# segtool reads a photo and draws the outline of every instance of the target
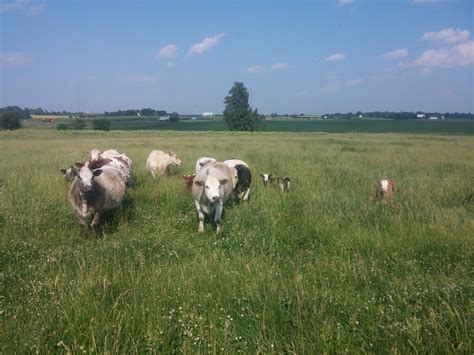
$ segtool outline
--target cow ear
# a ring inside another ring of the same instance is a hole
[[[66,174],[66,169],[60,169],[60,170],[62,174]]]
[[[79,169],[83,167],[85,165],[82,163],[77,163],[77,161],[74,165],[75,168]]]
[[[94,177],[101,175],[103,171],[102,169],[97,169],[93,170],[93,176],[96,176]]]
[[[228,179],[221,179],[220,181],[219,179],[220,185],[224,185],[228,183]]]
[[[195,185],[203,187],[201,186],[204,186],[205,182],[204,184],[204,181],[200,181],[196,180],[194,182]]]

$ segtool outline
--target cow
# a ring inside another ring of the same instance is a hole
[[[189,192],[191,192],[193,183],[195,178],[196,174],[192,174],[194,175],[183,175],[183,178],[185,182],[186,186],[186,190]]]
[[[265,173],[261,173],[260,175],[265,186],[269,186],[270,185],[279,188],[281,191],[286,192],[290,192],[290,179],[288,176],[276,177],[275,177],[271,174]]]
[[[233,193],[232,178],[230,168],[225,164],[218,162],[214,162],[205,165],[199,172],[194,179],[192,190],[198,215],[199,222],[198,227],[198,232],[204,232],[204,218],[206,214],[210,216],[214,212],[214,220],[216,224],[216,230],[218,234],[222,230],[221,219],[224,203],[231,197]]]
[[[63,175],[64,180],[67,182],[71,182],[74,180],[75,176],[71,167],[70,167],[66,169],[64,168],[60,169],[60,171]]]
[[[252,179],[251,171],[247,164],[243,160],[232,159],[222,162],[231,168],[236,170],[233,171],[234,189],[236,196],[243,201],[248,201],[249,196],[250,192],[250,186]]]
[[[388,203],[392,201],[394,197],[395,190],[395,186],[394,182],[390,179],[384,179],[382,180],[377,180],[377,184],[376,199],[381,202],[384,203]]]
[[[197,174],[201,169],[201,168],[207,164],[216,162],[217,160],[209,156],[205,155],[197,159],[195,169],[195,174]]]
[[[97,160],[93,161],[87,161],[84,163],[77,163],[70,167],[75,177],[73,182],[69,191],[69,202],[73,209],[76,218],[81,226],[80,233],[81,238],[84,238],[85,228],[89,219],[92,218],[91,226],[95,236],[95,227],[98,223],[102,212],[115,209],[121,204],[125,193],[125,184],[120,174],[116,169],[108,167],[106,162],[102,160]]]
[[[89,153],[91,157],[91,161],[102,160],[108,160],[108,166],[117,169],[121,175],[123,180],[127,187],[130,187],[134,185],[133,174],[133,163],[131,159],[125,154],[121,153],[114,149],[110,149],[103,151],[96,149],[92,149]]]
[[[171,166],[180,166],[182,162],[178,157],[175,152],[171,151],[164,152],[160,150],[153,150],[149,155],[146,162],[146,169],[152,174],[153,178],[163,175],[167,170]]]

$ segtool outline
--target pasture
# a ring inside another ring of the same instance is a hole
[[[0,261],[2,277],[0,343],[2,353],[96,352],[101,353],[324,353],[440,353],[473,353],[473,323],[474,138],[469,135],[387,134],[330,134],[195,132],[65,132],[26,129],[0,133]],[[115,148],[134,159],[137,186],[129,190],[122,206],[102,220],[98,239],[80,240],[78,225],[67,202],[68,186],[58,170],[87,158],[86,150]],[[207,153],[221,160],[236,157],[246,161],[255,175],[249,202],[225,207],[222,234],[216,235],[211,223],[206,224],[204,234],[197,234],[197,214],[191,195],[185,191],[181,175],[193,172],[197,156]],[[152,149],[174,149],[184,163],[165,177],[153,180],[145,168],[146,157]],[[257,176],[261,171],[291,176],[292,190],[289,194],[264,188]],[[374,202],[376,178],[393,178],[397,188],[394,202],[383,206]]]

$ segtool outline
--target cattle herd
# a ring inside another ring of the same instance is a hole
[[[133,165],[132,161],[128,156],[113,149],[102,151],[94,149],[89,152],[91,158],[82,163],[76,163],[68,168],[61,170],[65,180],[72,183],[69,192],[69,202],[80,225],[80,236],[84,237],[88,221],[92,220],[90,225],[94,234],[101,215],[105,211],[117,208],[121,203],[125,195],[126,188],[134,186]],[[218,233],[222,228],[221,216],[225,202],[234,196],[241,201],[248,201],[252,179],[251,171],[247,163],[241,160],[232,159],[219,162],[208,155],[197,158],[194,174],[183,176],[187,190],[193,194],[199,219],[198,232],[204,232],[204,219],[206,215],[213,217]],[[149,155],[146,161],[146,168],[154,178],[165,174],[171,166],[180,166],[182,162],[174,151],[153,150]],[[286,176],[278,177],[268,173],[260,174],[264,186],[273,187],[286,193],[290,192],[290,178]],[[391,201],[394,196],[394,184],[392,180],[377,180],[376,200],[386,203]]]

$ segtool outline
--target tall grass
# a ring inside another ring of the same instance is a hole
[[[216,353],[347,352],[391,353],[426,352],[473,352],[473,287],[474,141],[472,137],[395,134],[325,134],[137,132],[78,133],[25,130],[0,134],[0,261],[2,278],[0,344],[3,353],[94,352],[107,353],[152,352]],[[103,218],[98,239],[80,240],[78,226],[67,203],[68,184],[63,181],[58,169],[85,159],[90,148],[115,148],[128,154],[135,162],[137,186],[129,190],[121,208]],[[209,222],[204,234],[197,234],[197,216],[192,198],[185,190],[180,174],[192,172],[197,156],[207,153],[221,160],[236,157],[248,162],[254,175],[250,202],[226,206],[223,233],[217,235]],[[150,150],[173,148],[184,162],[168,176],[153,181],[143,166]],[[373,201],[376,178],[392,177],[398,190],[394,203],[382,206]],[[290,175],[293,191],[289,194],[264,188],[258,179],[259,171]]]

